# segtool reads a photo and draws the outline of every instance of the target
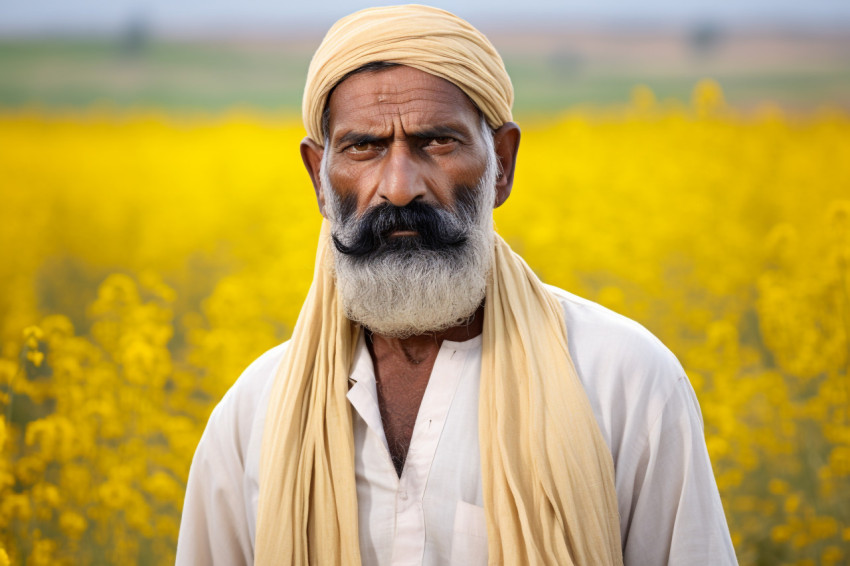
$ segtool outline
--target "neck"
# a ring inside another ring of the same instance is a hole
[[[402,353],[412,363],[417,363],[415,360],[427,357],[427,353],[431,351],[438,351],[444,340],[462,342],[473,338],[481,334],[483,330],[483,318],[484,310],[483,305],[478,308],[470,319],[463,324],[438,332],[433,332],[416,335],[405,338],[394,338],[371,332],[367,329],[367,341],[373,349],[386,350]]]

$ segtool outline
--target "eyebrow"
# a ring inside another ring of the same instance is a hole
[[[445,137],[454,137],[464,141],[469,135],[465,129],[460,129],[447,125],[436,125],[438,126],[426,127],[409,134],[413,137],[424,139],[429,139]]]
[[[438,125],[423,128],[407,134],[411,137],[419,139],[431,139],[445,137],[452,137],[457,138],[461,141],[465,141],[469,137],[469,133],[463,128],[459,128],[447,125]],[[376,143],[385,140],[391,136],[383,136],[355,131],[349,131],[333,142],[335,147],[357,143]]]
[[[376,143],[386,138],[383,137],[366,133],[354,131],[350,131],[345,134],[335,141],[334,145],[338,147],[352,143]]]

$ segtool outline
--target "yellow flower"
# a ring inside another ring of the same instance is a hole
[[[36,538],[32,545],[32,552],[28,560],[28,564],[35,566],[52,566],[56,564],[55,554],[57,549],[57,544],[54,540],[43,538]]]
[[[60,514],[59,524],[63,532],[72,539],[76,540],[82,537],[88,527],[88,521],[81,515],[72,511],[65,511]]]
[[[810,522],[810,532],[813,538],[818,539],[824,539],[834,536],[838,531],[838,524],[835,518],[826,516],[822,516],[814,519]]]
[[[639,111],[646,112],[652,109],[656,103],[656,98],[654,92],[647,85],[637,85],[631,89],[631,101],[633,106]]]
[[[10,541],[26,541],[41,560],[56,564],[85,563],[92,556],[107,556],[116,563],[138,563],[142,544],[152,563],[170,563],[190,461],[211,409],[250,361],[289,336],[311,281],[320,216],[296,152],[281,152],[280,147],[296,147],[304,132],[297,119],[240,114],[183,121],[154,112],[109,113],[102,110],[58,117],[37,112],[0,113],[0,129],[10,141],[0,153],[0,168],[12,182],[0,185],[0,249],[20,250],[0,263],[0,412],[15,419],[0,422],[0,528]],[[630,104],[619,108],[569,110],[553,121],[524,121],[523,160],[510,201],[495,212],[499,231],[545,281],[600,302],[647,326],[678,356],[700,402],[708,448],[740,563],[816,561],[841,564],[850,534],[842,504],[850,499],[850,430],[847,426],[848,306],[850,255],[850,118],[845,111],[788,114],[775,106],[737,115],[726,104],[720,85],[711,80],[698,83],[690,106],[656,97],[647,87],[635,87]],[[39,515],[52,540],[29,531]],[[41,303],[58,312],[36,323]],[[115,268],[94,290],[104,265]]]
[[[787,482],[774,478],[770,480],[768,485],[768,489],[772,494],[777,495],[783,495],[789,492],[789,486]]]
[[[774,542],[781,543],[789,540],[793,533],[793,530],[787,525],[775,525],[771,530],[771,538]]]
[[[175,481],[169,474],[160,471],[151,475],[143,484],[146,492],[149,493],[159,500],[165,502],[171,501],[176,502],[182,500],[182,486]]]
[[[725,103],[723,92],[721,87],[716,81],[709,79],[703,79],[698,83],[694,89],[692,97],[692,103],[700,116],[705,116],[723,107]]]
[[[35,367],[40,367],[44,359],[44,355],[42,352],[35,350],[29,350],[26,355],[27,359],[31,361]]]
[[[844,551],[840,548],[836,546],[832,545],[826,547],[821,554],[821,564],[825,565],[838,564],[844,557]]]
[[[5,494],[0,506],[0,512],[3,516],[8,517],[25,522],[29,520],[31,515],[31,509],[29,497],[25,494],[13,494]]]
[[[41,482],[32,487],[32,493],[34,501],[40,504],[46,505],[50,507],[55,508],[59,506],[62,500],[59,490],[55,485],[45,482]]]
[[[785,512],[790,514],[796,512],[800,504],[800,498],[798,494],[792,494],[785,498],[784,507]]]
[[[36,340],[36,346],[38,341],[42,339],[44,335],[42,329],[38,326],[33,325],[25,328],[22,332],[25,340],[29,340],[32,339]]]

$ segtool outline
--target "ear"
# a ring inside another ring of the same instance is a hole
[[[494,207],[498,207],[506,201],[511,192],[513,183],[517,156],[520,139],[520,128],[515,122],[507,122],[495,131],[494,136],[495,151],[499,162],[500,173],[496,182],[496,196]]]
[[[300,151],[303,163],[309,175],[315,191],[320,213],[326,218],[324,196],[322,189],[320,171],[321,163],[324,152],[324,148],[308,137],[305,137],[300,144]]]

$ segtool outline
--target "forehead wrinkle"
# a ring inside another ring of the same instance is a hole
[[[421,71],[402,66],[351,77],[340,83],[331,96],[329,107],[332,121],[338,125],[341,118],[346,129],[360,129],[356,126],[376,120],[384,121],[390,113],[400,116],[411,116],[416,112],[428,113],[420,120],[425,125],[429,122],[449,120],[454,123],[464,123],[463,111],[471,112],[476,120],[479,114],[478,109],[461,89],[449,81]],[[394,75],[400,80],[387,80],[387,75]],[[372,129],[375,124],[368,124]]]
[[[334,95],[340,91],[346,91],[359,88],[363,90],[362,95],[369,96],[374,94],[383,95],[393,95],[400,96],[416,90],[420,90],[435,93],[446,99],[465,100],[470,106],[474,106],[462,89],[453,83],[442,78],[420,71],[416,71],[417,74],[395,81],[389,81],[381,80],[383,76],[391,74],[399,67],[356,75],[345,80],[336,87]],[[407,70],[414,70],[407,67],[401,67]]]
[[[385,94],[375,93],[367,93],[353,96],[341,102],[336,114],[343,114],[345,118],[352,117],[357,118],[361,116],[366,119],[368,115],[390,114],[409,115],[415,113],[432,114],[436,116],[442,114],[448,116],[458,113],[459,107],[458,102],[451,97],[439,91],[431,91],[423,92],[424,89],[412,88],[400,93]],[[467,101],[469,112],[475,112],[474,107]],[[436,94],[433,98],[428,98],[428,92]],[[404,97],[401,101],[398,97]]]
[[[455,115],[439,111],[430,112],[422,109],[404,109],[398,108],[392,109],[388,108],[374,115],[344,122],[336,126],[332,142],[336,143],[344,138],[361,136],[382,139],[398,136],[422,137],[441,136],[459,136],[461,140],[468,140],[473,134],[469,126]]]
[[[405,134],[415,136],[420,133],[449,128],[466,137],[471,137],[478,117],[477,113],[466,115],[458,110],[456,106],[440,106],[435,108],[430,104],[407,104],[375,103],[366,107],[358,107],[356,112],[342,112],[340,117],[334,120],[332,139],[336,140],[353,132],[365,134],[381,138],[391,136],[398,128]]]

